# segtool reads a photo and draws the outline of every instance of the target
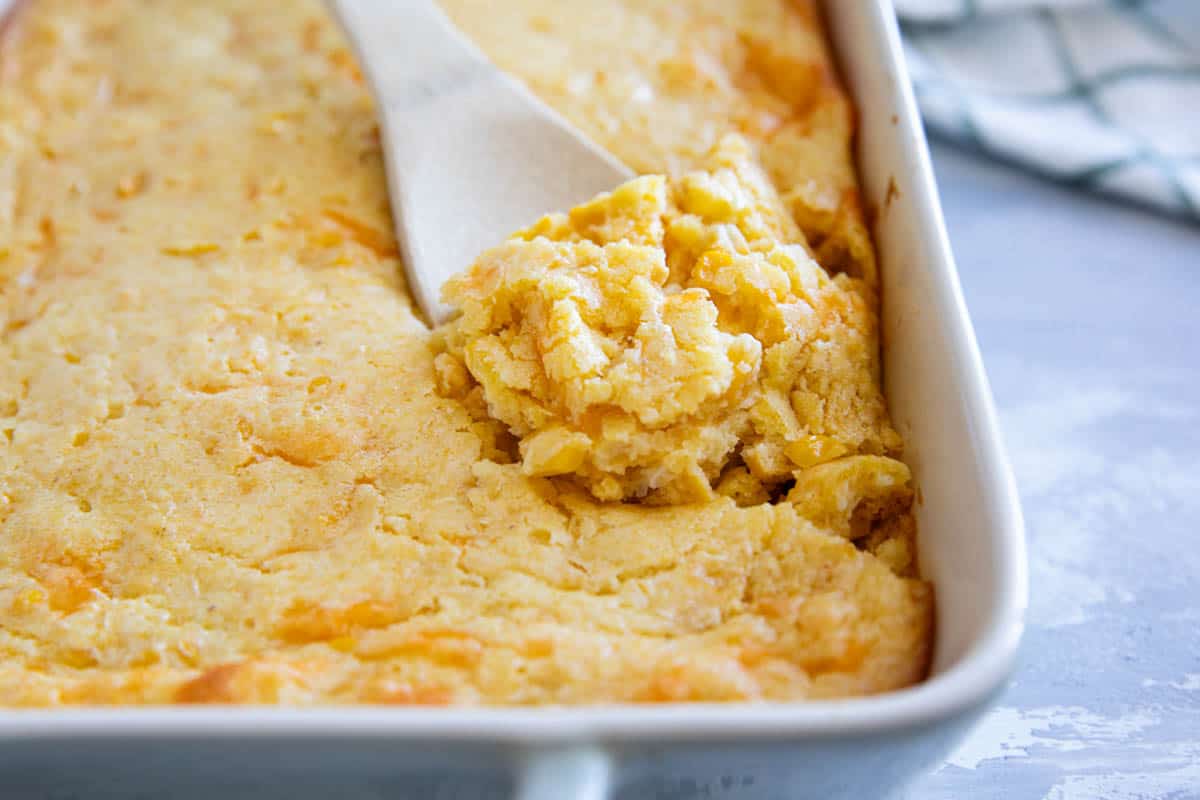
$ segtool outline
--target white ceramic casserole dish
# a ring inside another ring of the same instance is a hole
[[[865,205],[873,210],[883,277],[883,354],[887,397],[919,489],[920,566],[937,590],[937,642],[932,676],[920,686],[876,697],[835,702],[499,710],[178,708],[0,712],[0,795],[35,796],[259,797],[272,788],[289,797],[437,797],[548,800],[657,797],[785,798],[882,798],[946,756],[1005,682],[1014,662],[1027,596],[1023,527],[1015,487],[1001,444],[990,394],[949,248],[926,146],[903,61],[898,31],[889,0],[825,1],[825,12],[842,71],[860,111],[858,151]]]

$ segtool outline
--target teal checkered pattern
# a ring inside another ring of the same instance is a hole
[[[1076,186],[1121,196],[1200,220],[1200,0],[895,0],[919,103],[931,131]]]

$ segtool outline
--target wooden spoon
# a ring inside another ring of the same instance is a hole
[[[548,212],[568,208],[626,180],[631,173],[606,152],[590,142],[519,83],[490,63],[450,22],[432,0],[331,0],[373,89],[380,117],[392,210],[411,292],[431,325],[447,320],[451,310],[440,302],[440,290],[448,277],[470,266],[477,255]]]

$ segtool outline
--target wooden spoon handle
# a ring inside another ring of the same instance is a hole
[[[351,39],[374,90],[381,120],[392,208],[411,292],[430,323],[445,321],[450,311],[439,302],[440,288],[449,276],[468,267],[477,255],[546,212],[566,208],[614,186],[629,174],[621,165],[579,135],[520,84],[493,66],[450,22],[432,0],[330,0]]]
[[[432,0],[331,0],[331,4],[343,26],[349,33],[383,112],[412,110],[436,101],[442,96],[475,81],[496,78],[497,71],[477,48],[453,26]]]

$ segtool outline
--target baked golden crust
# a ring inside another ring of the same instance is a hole
[[[568,480],[524,475],[505,431],[470,398],[443,391],[454,370],[435,363],[442,346],[413,316],[390,229],[375,120],[359,71],[318,1],[264,3],[33,0],[0,47],[0,704],[13,705],[204,702],[437,704],[525,704],[831,697],[879,692],[921,679],[930,647],[932,591],[910,575],[912,522],[898,462],[862,463],[856,479],[810,470],[789,499],[771,505],[747,470],[722,475],[715,498],[677,507],[599,502]],[[449,9],[490,52],[638,169],[684,173],[726,131],[747,135],[822,266],[874,283],[874,262],[853,201],[849,105],[833,80],[824,46],[804,3],[519,3],[512,14],[475,14],[475,2],[456,0]],[[584,39],[597,36],[622,77],[601,80]],[[644,108],[624,102],[616,87],[640,74],[653,95]],[[514,31],[541,44],[519,51],[508,38]],[[625,30],[588,23],[598,13]]]
[[[824,266],[831,273],[844,272],[876,284],[877,270],[873,247],[864,222],[851,147],[854,127],[854,107],[838,82],[815,0],[605,0],[601,2],[564,2],[560,0],[442,0],[455,22],[472,36],[498,65],[513,73],[598,142],[638,172],[677,176],[696,168],[724,135],[736,131],[756,145],[763,165]]]

